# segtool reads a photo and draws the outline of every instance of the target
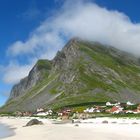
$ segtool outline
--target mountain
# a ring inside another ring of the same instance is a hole
[[[55,58],[51,61],[47,60],[38,60],[38,61],[30,72],[28,76],[20,81],[19,83],[12,88],[10,96],[8,100],[4,106],[0,109],[1,111],[10,112],[18,110],[23,111],[33,111],[40,107],[47,108],[57,108],[69,105],[92,102],[97,102],[118,101],[123,102],[130,101],[136,103],[140,102],[140,59],[139,59],[131,54],[124,52],[110,46],[106,46],[96,42],[90,42],[74,38],[70,40],[62,50],[57,53]]]

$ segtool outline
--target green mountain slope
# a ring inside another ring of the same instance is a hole
[[[61,51],[57,53],[56,57],[52,61],[44,60],[39,60],[33,69],[29,74],[29,76],[24,79],[12,89],[10,97],[6,104],[1,109],[1,111],[30,110],[32,111],[37,109],[38,107],[51,108],[57,108],[69,105],[82,103],[93,102],[119,101],[122,102],[131,101],[136,103],[140,102],[140,60],[132,55],[109,46],[105,46],[99,43],[83,41],[78,39],[71,39]],[[24,88],[23,92],[20,90]],[[27,83],[30,84],[29,88]]]

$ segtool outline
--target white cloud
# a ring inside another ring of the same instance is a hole
[[[10,63],[7,67],[3,67],[3,73],[4,73],[3,77],[3,81],[8,84],[13,84],[18,82],[24,77],[28,75],[28,73],[31,69],[33,65],[29,64],[31,65],[22,65],[24,66],[17,64],[19,63]]]
[[[78,1],[77,3],[70,4],[72,5],[65,4],[60,11],[57,11],[56,15],[53,16],[49,18],[40,25],[25,42],[19,41],[16,42],[11,45],[9,49],[11,55],[21,55],[25,54],[36,53],[35,50],[41,50],[43,47],[43,50],[53,50],[55,54],[57,50],[61,48],[64,42],[63,39],[66,38],[70,38],[74,36],[94,41],[99,41],[99,42],[108,44],[116,47],[120,49],[128,51],[138,55],[140,55],[140,45],[139,47],[140,41],[139,42],[140,34],[140,25],[138,24],[133,24],[128,17],[124,14],[117,11],[110,11],[95,4],[90,2],[83,2]]]
[[[58,34],[54,32],[49,32],[43,33],[35,32],[26,42],[18,41],[11,45],[8,51],[9,54],[11,55],[18,56],[16,55],[32,54],[36,54],[41,56],[47,53],[48,56],[47,57],[48,59],[52,59],[54,56],[55,55],[54,52],[56,52],[64,45],[64,41],[61,38],[60,39]]]
[[[111,11],[105,8],[100,7],[94,3],[85,1],[72,2],[68,1],[70,2],[65,3],[59,11],[55,12],[55,14],[48,18],[35,30],[30,34],[29,38],[25,41],[19,41],[15,42],[9,46],[8,54],[13,57],[25,55],[35,54],[41,58],[46,58],[51,59],[55,56],[56,52],[62,48],[66,40],[70,39],[72,37],[81,37],[79,38],[95,41],[99,41],[99,42],[114,46],[118,48],[132,53],[136,55],[140,56],[140,24],[136,24],[132,23],[130,19],[124,14],[117,11]],[[9,82],[13,80],[17,81],[25,76],[28,72],[31,66],[22,66],[18,65],[18,66],[13,67],[13,70],[9,69],[5,77],[5,82]],[[17,73],[15,67],[18,67],[20,76],[17,79],[15,76]]]

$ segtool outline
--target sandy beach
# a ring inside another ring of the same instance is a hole
[[[140,120],[132,119],[133,120],[127,119],[118,119],[102,118],[85,120],[78,124],[78,126],[75,126],[75,124],[68,123],[66,124],[55,124],[51,123],[53,122],[52,120],[44,119],[40,119],[44,124],[45,125],[41,125],[25,127],[22,127],[26,125],[26,123],[32,118],[15,118],[9,117],[11,118],[2,117],[4,118],[0,118],[0,123],[4,123],[10,126],[13,130],[15,133],[15,135],[5,138],[2,139],[7,140],[86,140],[94,140],[92,139],[99,140],[138,140],[140,139],[140,135],[139,131],[140,127]],[[102,121],[106,121],[104,120],[108,121],[107,125],[105,122],[103,125]]]

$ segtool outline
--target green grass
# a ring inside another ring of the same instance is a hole
[[[51,94],[56,94],[60,92],[58,89],[60,85],[61,86],[62,83],[60,82],[55,82],[49,91]]]
[[[108,96],[103,93],[99,93],[95,95],[90,96],[92,95],[90,94],[81,94],[80,96],[80,93],[78,97],[78,95],[76,96],[69,96],[71,95],[67,96],[65,95],[63,99],[61,96],[58,97],[54,103],[49,106],[50,107],[54,109],[61,108],[67,106],[72,106],[70,105],[74,106],[78,104],[92,104],[90,103],[94,104],[96,101],[96,103],[99,102],[104,103],[110,100],[112,100],[112,99],[108,97]],[[46,107],[48,107],[47,105]]]
[[[108,52],[109,51],[102,51],[106,49],[102,49],[101,51],[101,48],[97,49],[97,46],[91,47],[87,46],[84,44],[78,44],[80,45],[79,50],[85,53],[89,56],[90,56],[92,60],[101,66],[105,68],[109,68],[113,70],[119,75],[121,79],[117,79],[112,77],[115,85],[116,87],[116,84],[118,89],[127,87],[132,89],[135,90],[139,91],[140,90],[140,86],[137,84],[140,83],[140,77],[138,76],[140,72],[140,66],[137,65],[132,63],[125,63],[124,59],[112,57]],[[111,90],[115,90],[115,89],[111,84],[110,86]],[[89,80],[90,81],[92,81],[92,79],[86,76]],[[98,86],[105,87],[102,84]],[[106,85],[105,88],[109,88],[110,87]],[[97,82],[98,85],[98,79],[97,81],[95,76],[95,79]],[[128,84],[128,79],[130,79],[129,83]],[[107,77],[110,79],[111,79],[111,77]],[[122,81],[124,82],[121,82]]]
[[[47,69],[50,70],[52,66],[51,67],[51,62],[48,60],[43,60],[41,59],[37,61],[36,65],[37,65],[39,70],[43,69]]]

